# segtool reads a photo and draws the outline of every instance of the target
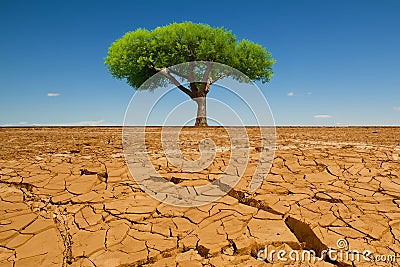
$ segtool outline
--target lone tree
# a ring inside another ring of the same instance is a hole
[[[214,28],[206,24],[197,24],[189,22],[175,23],[149,31],[145,29],[138,29],[133,32],[128,32],[110,46],[105,62],[112,76],[119,79],[126,79],[129,85],[137,89],[148,79],[158,72],[162,73],[166,80],[172,83],[197,103],[197,114],[195,126],[207,126],[206,111],[206,97],[213,83],[222,78],[235,75],[221,69],[215,69],[213,62],[221,63],[243,72],[250,80],[258,80],[264,83],[270,81],[273,72],[271,68],[275,61],[267,50],[259,45],[247,40],[237,41],[236,36],[224,28]],[[189,62],[189,69],[182,71],[175,70],[168,67]],[[152,87],[146,87],[145,89],[154,89],[164,82],[160,82]],[[182,78],[188,81],[186,85],[178,80]],[[202,76],[199,78],[200,71]]]

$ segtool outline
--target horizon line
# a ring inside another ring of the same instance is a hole
[[[275,125],[271,126],[265,125],[245,125],[241,126],[235,125],[224,125],[226,126],[211,125],[203,127],[200,127],[192,125],[128,125],[71,125],[0,125],[0,128],[91,128],[112,127],[116,128],[131,127],[184,127],[203,128],[212,127],[216,128],[231,127],[244,127],[248,128],[252,127],[271,127],[288,128],[293,127],[291,128],[302,127],[317,127],[336,128],[340,128],[363,127],[400,127],[400,125]]]

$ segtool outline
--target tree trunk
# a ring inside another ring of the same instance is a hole
[[[206,96],[201,96],[203,97],[198,97],[194,99],[193,99],[197,104],[198,108],[197,111],[197,115],[196,119],[195,126],[200,127],[208,126],[207,122],[206,113]]]

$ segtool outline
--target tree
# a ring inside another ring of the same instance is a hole
[[[221,63],[238,70],[246,75],[250,80],[258,80],[264,83],[270,81],[273,72],[271,68],[275,61],[267,50],[259,45],[247,40],[238,41],[235,35],[223,28],[214,28],[206,24],[197,24],[189,22],[175,23],[152,30],[140,29],[127,33],[110,46],[105,62],[113,78],[126,79],[128,84],[138,90],[142,84],[156,73],[161,72],[166,80],[172,83],[197,103],[197,108],[196,126],[207,126],[206,111],[206,97],[213,83],[218,80],[233,75],[223,70],[214,68],[213,62]],[[187,70],[177,71],[168,67],[187,62],[191,62]],[[166,82],[160,81],[151,88],[145,87],[150,90]],[[187,86],[179,81],[180,77],[188,81]]]

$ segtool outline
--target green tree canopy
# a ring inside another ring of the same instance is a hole
[[[161,70],[167,80],[172,83],[198,103],[198,111],[196,125],[207,125],[206,118],[205,98],[210,89],[211,84],[220,79],[230,75],[230,73],[225,73],[220,69],[213,69],[212,64],[206,64],[204,68],[198,65],[181,72],[168,69],[168,67],[188,62],[218,62],[229,66],[247,75],[249,79],[268,83],[272,76],[272,66],[275,61],[267,50],[259,45],[247,40],[238,40],[232,32],[222,28],[214,28],[206,24],[197,24],[189,22],[175,23],[152,30],[140,29],[127,33],[110,46],[105,62],[112,76],[119,79],[126,79],[129,85],[137,89],[149,78]],[[184,78],[189,82],[189,87],[184,86],[175,77]],[[201,82],[197,82],[196,77],[201,72]],[[154,84],[153,89],[164,82],[160,80],[160,84]]]

